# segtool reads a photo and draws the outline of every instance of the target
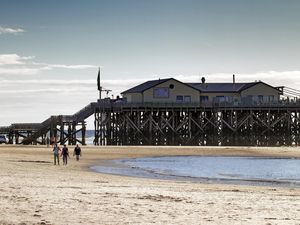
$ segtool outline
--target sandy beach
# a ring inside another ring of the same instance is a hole
[[[300,148],[242,148],[164,147],[104,147],[84,146],[82,159],[77,163],[72,155],[67,166],[54,166],[52,149],[45,146],[28,146],[0,145],[0,224],[140,224],[300,224],[300,188],[254,186],[219,184],[208,184],[166,180],[147,179],[96,173],[90,170],[89,166],[97,164],[102,160],[136,157],[172,155],[220,155],[300,157]],[[70,152],[73,153],[73,147],[69,146]]]

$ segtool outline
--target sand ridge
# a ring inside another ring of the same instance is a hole
[[[26,146],[0,145],[0,224],[158,224],[300,224],[300,189],[216,184],[206,184],[177,181],[156,180],[103,174],[92,172],[88,167],[102,160],[135,157],[171,155],[239,155],[289,157],[300,157],[300,148],[256,148],[240,147],[230,148],[182,147],[105,147],[83,146],[83,156],[78,163],[72,156],[73,147],[70,147],[71,158],[67,166],[53,166],[53,160],[52,149],[44,146]]]

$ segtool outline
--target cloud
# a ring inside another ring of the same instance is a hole
[[[41,70],[38,68],[1,68],[0,66],[0,75],[34,75],[38,74]]]
[[[235,80],[237,83],[242,82],[252,82],[260,80],[273,86],[286,86],[293,87],[299,90],[300,80],[300,71],[264,71],[266,72],[247,73],[235,74]],[[225,73],[213,73],[215,74],[199,75],[201,76],[191,75],[181,75],[173,77],[184,82],[201,82],[201,77],[205,77],[207,83],[230,82],[234,81],[233,80],[233,74]]]
[[[12,28],[4,27],[0,26],[0,35],[3,34],[16,34],[14,35],[25,32],[26,31],[20,28]]]
[[[91,92],[91,90],[87,88],[66,88],[60,87],[62,88],[54,88],[36,89],[31,89],[7,90],[0,90],[0,94],[11,94],[15,95],[22,94],[41,93],[49,94],[50,93],[59,93],[59,95],[64,94],[70,94],[78,92],[84,92],[86,93],[87,91]]]
[[[32,84],[33,85],[60,85],[65,86],[66,84],[71,85],[96,85],[96,79],[92,80],[66,80],[62,79],[58,80],[39,80],[35,79],[27,80],[29,79],[19,80],[13,80],[3,79],[1,80],[0,81],[0,85],[6,84],[10,85],[14,84],[13,85],[25,84],[28,85]]]
[[[50,65],[52,64],[48,65],[49,68],[56,68],[71,69],[86,69],[93,68],[97,68],[97,66],[91,65],[68,65],[54,64]]]
[[[25,61],[30,60],[34,58],[33,56],[22,57],[16,54],[0,54],[0,66],[3,65],[23,65],[27,63],[27,62]]]
[[[5,90],[17,90],[21,92],[29,87],[32,89],[39,89],[39,91],[46,90],[51,86],[56,88],[63,89],[69,92],[87,91],[88,90],[97,93],[97,83],[96,79],[75,79],[71,80],[63,79],[23,79],[19,80],[7,79],[0,79],[0,89]],[[267,72],[263,72],[244,74],[235,74],[235,79],[237,83],[242,82],[251,82],[261,80],[273,86],[285,86],[297,89],[299,89],[300,81],[300,71],[269,71]],[[140,78],[138,79],[118,79],[114,80],[110,79],[105,79],[101,81],[101,85],[106,89],[113,90],[109,94],[119,95],[122,92],[128,89],[147,81],[147,78]],[[228,82],[232,82],[232,74],[226,73],[217,73],[213,74],[208,74],[204,76],[207,83]],[[193,75],[181,75],[173,77],[184,82],[201,82],[201,76]],[[171,77],[156,76],[158,77],[151,77],[151,79],[166,78]],[[28,73],[33,73],[38,71],[28,71]],[[1,68],[0,73],[1,75]]]
[[[39,73],[43,71],[47,71],[57,69],[63,69],[82,70],[86,69],[97,68],[97,66],[93,65],[77,64],[73,65],[61,64],[52,64],[36,62],[32,61],[32,59],[36,58],[33,56],[20,56],[17,54],[0,54],[0,75],[34,75]]]
[[[33,62],[32,65],[39,66],[44,70],[61,69],[86,69],[97,68],[97,66],[93,65],[71,65],[57,64],[53,64],[39,63]]]

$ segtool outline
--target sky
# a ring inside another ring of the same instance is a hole
[[[287,86],[300,90],[300,1],[295,0],[163,0],[59,0],[0,0],[0,126],[7,126],[12,123],[29,122],[42,122],[51,115],[73,114],[91,102],[98,101],[97,80],[98,66],[101,70],[102,87],[112,90],[107,97],[115,97],[123,91],[148,80],[173,77],[185,82],[200,82],[201,77],[205,77],[207,82],[231,82],[234,73],[237,82],[251,82],[259,79],[273,86]]]

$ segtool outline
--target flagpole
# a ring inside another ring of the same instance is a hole
[[[99,99],[101,99],[101,94],[102,90],[101,83],[101,79],[100,75],[101,77],[100,68],[99,66],[97,81],[97,87],[99,91]]]
[[[100,66],[99,69],[99,84],[100,88],[99,93],[99,97],[100,101],[102,96],[101,95],[102,91],[101,80],[101,75]]]

